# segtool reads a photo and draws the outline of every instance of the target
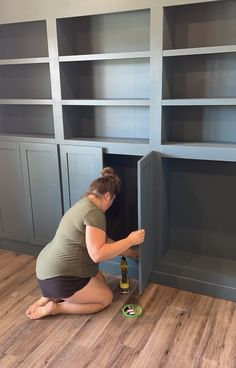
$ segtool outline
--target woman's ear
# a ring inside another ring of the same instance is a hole
[[[108,192],[107,191],[104,195],[104,198],[108,201],[110,201],[112,198],[110,193]]]

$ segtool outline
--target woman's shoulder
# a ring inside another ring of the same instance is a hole
[[[98,207],[97,207],[95,203],[91,201],[86,197],[84,197],[73,205],[67,212],[64,216],[63,222],[64,224],[68,222],[75,224],[79,223],[85,225],[90,225],[92,226],[97,227],[105,231],[106,225],[106,218],[104,212]]]
[[[103,211],[99,208],[97,207],[95,203],[90,200],[86,197],[84,197],[77,202],[70,208],[69,212],[74,212],[82,214],[86,214],[90,212],[95,212],[103,214]]]

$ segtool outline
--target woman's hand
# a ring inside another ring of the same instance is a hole
[[[130,245],[131,246],[138,245],[144,242],[145,234],[145,230],[143,229],[139,230],[137,230],[132,232],[128,235],[127,240],[129,241]]]
[[[132,247],[128,249],[121,254],[121,256],[129,257],[130,258],[136,261],[138,261],[139,257],[139,249],[137,247],[133,248]]]

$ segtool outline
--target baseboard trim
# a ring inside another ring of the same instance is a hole
[[[28,254],[28,255],[37,256],[42,249],[44,247],[33,244],[30,244],[25,242],[21,242],[19,241],[6,239],[0,238],[0,248],[5,250],[12,251],[13,251],[17,253]]]
[[[157,271],[153,271],[151,275],[150,281],[156,283],[175,288],[187,291],[205,295],[213,297],[218,298],[224,299],[236,302],[236,288],[231,287],[226,285],[222,285],[210,282],[195,279],[188,277]]]

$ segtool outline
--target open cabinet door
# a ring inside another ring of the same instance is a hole
[[[139,247],[139,290],[140,294],[142,294],[151,274],[153,263],[153,228],[154,206],[154,196],[153,192],[154,180],[153,176],[154,174],[153,168],[154,158],[154,152],[152,152],[141,159],[138,163],[138,228],[145,228],[145,240],[143,244]]]

